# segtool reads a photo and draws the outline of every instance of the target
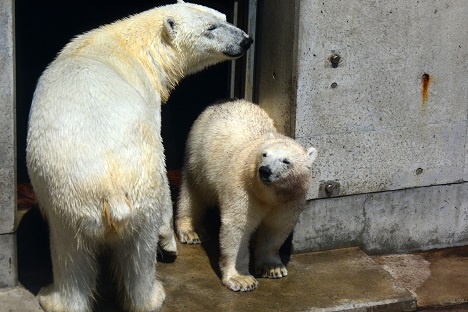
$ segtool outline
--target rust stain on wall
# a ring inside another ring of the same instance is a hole
[[[422,109],[424,110],[426,106],[428,95],[428,90],[431,79],[430,75],[426,73],[425,72],[422,76],[421,81],[422,79]]]

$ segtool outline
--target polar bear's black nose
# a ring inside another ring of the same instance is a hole
[[[259,175],[261,180],[264,181],[269,181],[269,179],[272,173],[271,169],[267,166],[261,166],[258,171],[259,171]]]
[[[240,45],[244,51],[247,51],[250,47],[253,42],[253,39],[249,36],[245,38],[241,41]]]

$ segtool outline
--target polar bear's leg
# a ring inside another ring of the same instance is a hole
[[[296,205],[285,205],[278,211],[267,216],[262,222],[258,229],[254,248],[255,272],[263,277],[274,278],[279,278],[287,276],[288,272],[286,268],[282,262],[279,254],[279,250],[287,238],[292,232],[300,214]]]
[[[127,311],[159,311],[164,303],[165,297],[165,292],[162,285],[156,278],[156,263],[158,235],[154,230],[153,224],[147,224],[132,230],[132,233],[121,241],[113,245],[113,251],[111,257],[114,276],[118,284],[118,288],[121,294],[123,308]]]
[[[162,223],[160,229],[160,238],[159,243],[162,249],[170,254],[177,255],[177,245],[175,239],[173,221],[173,208],[170,191],[169,183],[168,183],[167,178],[164,182],[163,193],[162,219]]]
[[[190,183],[185,175],[183,175],[177,210],[176,225],[176,231],[179,241],[186,244],[197,244],[201,243],[203,236],[201,232],[201,226],[205,213],[206,207],[199,195],[204,196],[206,194],[199,194]]]
[[[259,215],[252,215],[235,206],[227,207],[220,206],[221,216],[220,241],[220,250],[221,256],[220,263],[220,267],[222,274],[222,283],[229,289],[235,291],[251,291],[257,288],[258,284],[257,280],[249,273],[249,262],[250,258],[249,245],[250,238],[252,233],[255,229],[260,219]],[[236,203],[236,200],[231,200],[226,202]],[[244,206],[248,207],[247,202]]]
[[[92,301],[91,299],[96,289],[96,280],[98,268],[98,264],[95,257],[96,253],[96,246],[92,244],[89,240],[81,239],[76,237],[76,232],[69,230],[58,221],[55,222],[49,217],[50,231],[51,255],[53,267],[53,273],[54,283],[51,285],[42,289],[38,295],[39,302],[46,312],[55,311],[59,312],[66,311],[75,312],[82,311],[91,311]]]

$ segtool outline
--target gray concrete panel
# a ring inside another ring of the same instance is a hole
[[[370,1],[302,1],[299,21],[298,56],[297,137],[363,131],[371,131],[417,124],[446,123],[466,120],[468,87],[466,82],[468,31],[465,26],[465,20],[468,13],[468,5],[465,0],[451,1],[412,1],[397,0],[380,2]],[[428,86],[427,102],[423,103],[421,77],[426,72],[432,77]],[[338,68],[333,68],[328,60],[334,51],[342,56]],[[336,89],[330,86],[333,82],[337,83]]]
[[[312,138],[298,138],[297,140],[306,146],[316,146],[319,152],[319,156],[314,166],[314,178],[311,185],[310,198],[319,197],[319,186],[325,181],[332,180],[340,183],[340,190],[339,195],[345,195],[392,190],[423,186],[445,184],[462,181],[465,158],[465,145],[459,143],[465,140],[466,123],[461,121],[456,123],[440,124],[429,124],[374,131],[355,132],[320,135]]]
[[[456,1],[344,1],[333,0],[329,1],[301,1],[297,49],[297,101],[295,135],[301,141],[311,141],[318,145],[321,158],[317,164],[321,169],[317,180],[341,180],[341,194],[353,194],[454,182],[462,180],[464,176],[465,161],[465,141],[468,95],[467,73],[468,29],[466,25],[468,2],[462,0]],[[335,53],[341,56],[337,67],[333,68],[329,58]],[[415,172],[420,167],[424,172],[416,177]],[[424,92],[422,80],[427,81]],[[428,79],[423,78],[424,73],[429,74]],[[312,198],[318,195],[311,193]]]
[[[15,101],[14,46],[13,1],[11,0],[0,1],[0,117],[0,288],[17,286],[16,245],[15,234],[5,234],[15,232],[16,212],[16,154]]]
[[[311,200],[296,226],[293,237],[293,245],[295,252],[300,252],[322,250],[358,246],[368,253],[376,254],[397,253],[463,245],[468,243],[468,201],[468,183],[416,188],[404,190],[364,194],[326,199]]]
[[[0,213],[0,234],[13,232],[15,228],[16,202],[16,166],[15,113],[14,68],[13,11],[13,2],[10,0],[0,2]]]

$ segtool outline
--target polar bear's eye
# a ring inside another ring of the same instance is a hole
[[[211,31],[217,28],[217,26],[212,24],[208,26],[207,30]]]
[[[282,163],[283,162],[285,164],[290,164],[290,161],[287,159],[283,159]]]
[[[267,157],[267,154],[265,153],[262,154],[263,157]]]

